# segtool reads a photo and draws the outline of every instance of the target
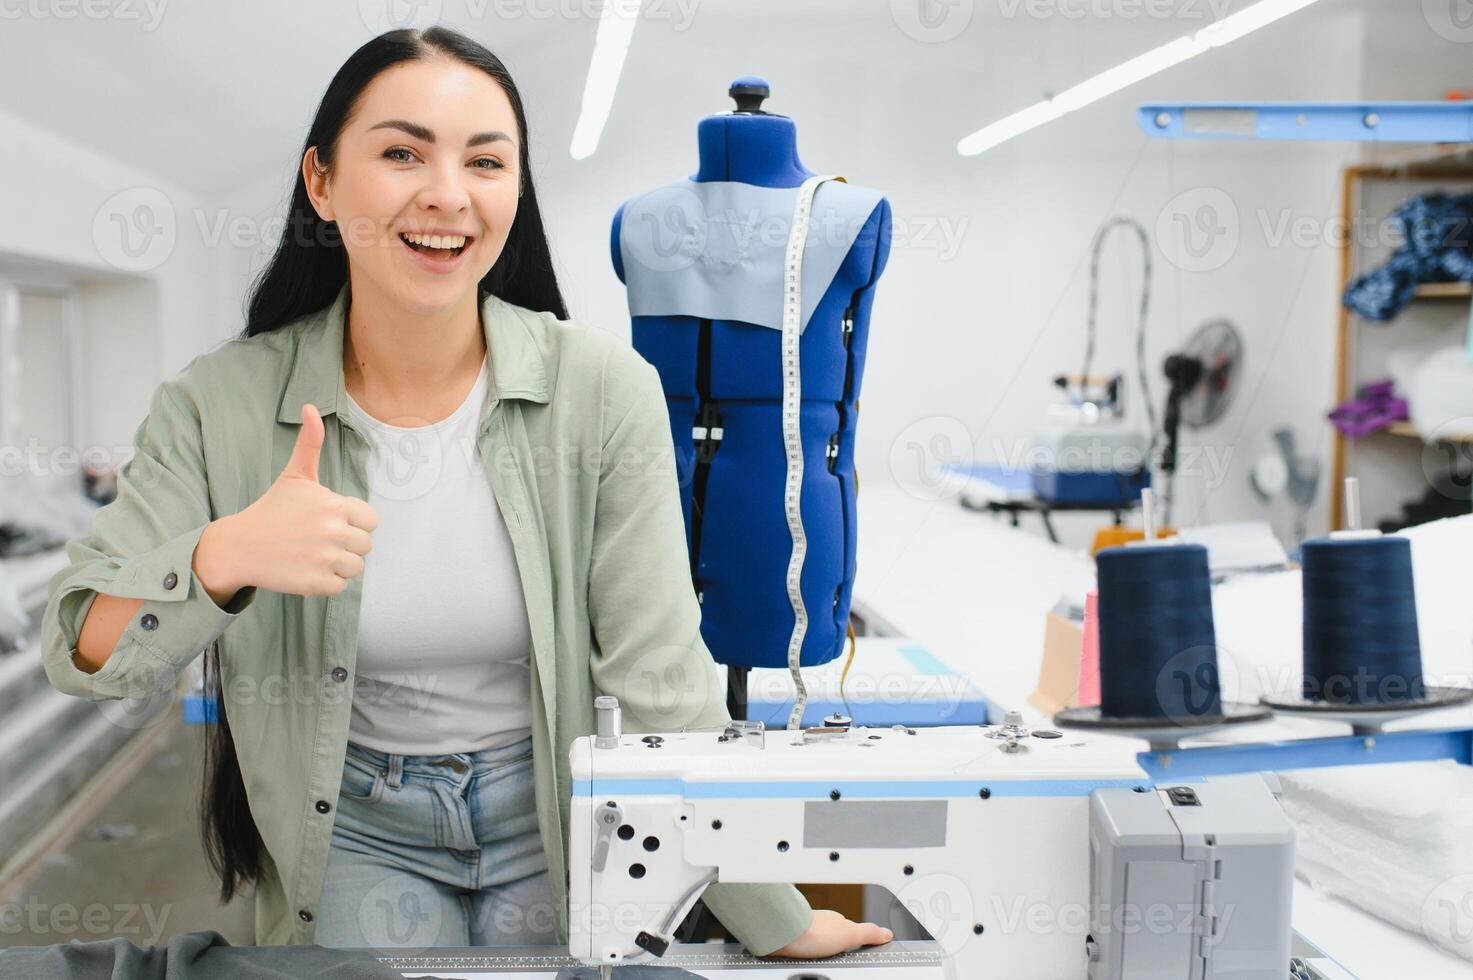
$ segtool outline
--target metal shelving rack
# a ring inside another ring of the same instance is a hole
[[[1473,102],[1439,102],[1257,103],[1153,103],[1139,106],[1136,123],[1149,137],[1165,139],[1271,140],[1337,140],[1376,143],[1425,144],[1420,150],[1401,156],[1362,162],[1342,169],[1339,217],[1350,230],[1365,189],[1372,182],[1397,180],[1421,183],[1473,182]],[[1341,404],[1354,389],[1353,357],[1359,320],[1338,299],[1357,273],[1355,236],[1347,233],[1340,242],[1340,292],[1337,296],[1336,399]],[[1439,283],[1420,286],[1414,305],[1431,302],[1473,302],[1473,283]],[[1341,486],[1348,470],[1348,440],[1335,429],[1331,487]],[[1331,493],[1331,527],[1343,526],[1344,504],[1339,493]],[[1411,423],[1399,423],[1386,430],[1391,436],[1424,439]],[[1450,441],[1473,442],[1473,433],[1448,435]]]
[[[1370,182],[1404,182],[1410,184],[1407,194],[1419,193],[1433,185],[1473,181],[1473,145],[1440,146],[1398,158],[1352,165],[1344,168],[1341,177],[1340,216],[1346,228],[1356,227],[1353,223]],[[1355,391],[1358,381],[1354,367],[1356,345],[1365,323],[1342,303],[1337,303],[1336,404],[1343,404]],[[1419,287],[1412,305],[1402,316],[1414,315],[1413,311],[1422,303],[1473,302],[1473,283],[1427,283]],[[1350,282],[1365,270],[1359,268],[1355,236],[1347,234],[1339,243],[1339,296],[1343,296]],[[1351,467],[1352,441],[1336,429],[1333,434],[1332,486],[1341,486]],[[1400,422],[1382,431],[1389,435],[1424,441],[1424,437],[1411,422]],[[1343,500],[1340,494],[1331,494],[1331,527],[1343,525]],[[1473,432],[1448,437],[1457,441],[1473,441]]]

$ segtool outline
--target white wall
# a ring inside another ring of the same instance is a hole
[[[1129,214],[1169,234],[1156,242],[1148,358],[1155,403],[1164,396],[1159,362],[1201,322],[1225,315],[1247,340],[1246,375],[1229,414],[1206,432],[1179,485],[1178,523],[1272,516],[1285,528],[1287,511],[1267,511],[1247,489],[1247,470],[1275,427],[1289,422],[1328,468],[1337,275],[1324,223],[1336,211],[1338,168],[1363,152],[1358,145],[1149,141],[1134,125],[1134,107],[1146,100],[1433,98],[1464,80],[1469,46],[1436,33],[1413,3],[1327,0],[1251,37],[1205,55],[976,158],[956,156],[958,137],[1131,56],[1204,25],[1201,19],[1033,17],[1050,4],[978,0],[970,26],[952,41],[926,44],[898,28],[888,0],[800,4],[660,4],[640,23],[603,142],[592,158],[575,162],[567,154],[595,29],[591,18],[500,26],[486,19],[462,25],[508,60],[529,105],[537,179],[566,296],[575,315],[627,335],[627,307],[607,254],[610,219],[621,201],[696,170],[696,122],[729,106],[725,86],[737,74],[760,73],[774,86],[769,108],[797,120],[804,163],[886,191],[895,210],[897,239],[876,299],[859,430],[859,469],[864,483],[891,480],[908,444],[936,433],[966,433],[953,451],[985,459],[1020,451],[1055,394],[1049,380],[1082,360],[1089,240],[1111,214]],[[304,133],[326,77],[299,87],[289,138],[269,154],[276,162],[222,196],[203,199],[17,118],[0,118],[0,251],[32,254],[100,276],[118,276],[89,233],[98,209],[121,189],[142,185],[160,192],[176,214],[177,240],[169,259],[135,277],[157,285],[156,312],[140,300],[94,304],[100,315],[140,318],[158,327],[156,347],[132,340],[98,369],[117,388],[99,396],[92,423],[98,439],[130,434],[159,378],[241,327],[245,288],[271,249],[259,229],[282,213]],[[1096,369],[1135,373],[1133,322],[1138,261],[1123,235],[1106,254]],[[1186,269],[1174,215],[1215,193],[1226,228],[1208,271]],[[1069,525],[1071,541],[1084,542],[1096,521],[1086,517]],[[212,240],[222,215],[244,234]],[[1327,486],[1310,527],[1324,529]],[[1197,0],[1178,8],[1199,15],[1214,4]]]
[[[158,383],[222,336],[212,304],[217,291],[208,274],[212,258],[191,229],[198,201],[169,182],[126,165],[100,149],[83,145],[13,115],[0,114],[0,278],[76,286],[78,293],[87,383],[79,447],[127,448]],[[144,229],[164,229],[161,237]]]
[[[1222,422],[1202,434],[1207,452],[1179,480],[1179,523],[1263,516],[1246,483],[1250,459],[1267,448],[1267,430],[1291,421],[1309,448],[1328,451],[1328,429],[1318,421],[1330,405],[1336,283],[1333,251],[1324,243],[1303,247],[1269,242],[1282,219],[1321,220],[1337,207],[1336,172],[1356,147],[1337,144],[1240,144],[1150,141],[1135,127],[1134,108],[1144,100],[1357,98],[1362,92],[1364,26],[1361,12],[1328,5],[1157,77],[979,157],[959,158],[953,145],[965,133],[1104,68],[1199,26],[1202,22],[1093,22],[980,16],[953,42],[924,45],[880,15],[845,23],[840,41],[831,22],[797,17],[778,26],[718,15],[698,16],[683,34],[670,23],[641,24],[604,139],[594,157],[577,163],[566,155],[572,120],[544,111],[582,78],[564,67],[588,50],[577,37],[515,54],[514,67],[530,101],[544,160],[539,175],[570,303],[576,314],[624,330],[624,297],[607,258],[608,216],[630,195],[694,171],[696,120],[726,107],[725,84],[739,73],[760,73],[774,86],[769,108],[796,118],[805,165],[887,191],[896,217],[897,242],[877,293],[862,400],[858,464],[862,482],[891,479],[907,445],[964,429],[979,459],[1021,452],[1054,394],[1050,379],[1082,362],[1089,244],[1096,227],[1111,214],[1131,214],[1153,230],[1172,200],[1201,188],[1218,188],[1236,210],[1237,244],[1211,272],[1193,272],[1172,264],[1179,242],[1156,249],[1148,356],[1154,403],[1164,398],[1160,361],[1202,321],[1226,315],[1244,331],[1248,355],[1238,399]],[[1106,254],[1096,369],[1135,372],[1134,323],[1139,264],[1134,242],[1121,235]],[[1064,521],[1082,543],[1097,520]]]

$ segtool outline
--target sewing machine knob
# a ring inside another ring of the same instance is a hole
[[[1029,729],[1024,726],[1021,712],[1009,709],[1006,713],[1002,724],[993,728],[986,732],[987,737],[998,739],[1004,739],[1011,743],[1030,734]],[[1017,751],[1017,745],[1006,745],[1003,751],[1012,752]]]
[[[595,822],[597,834],[591,860],[591,867],[594,872],[601,872],[605,867],[613,835],[620,829],[623,821],[621,808],[615,802],[609,801],[600,806],[595,816]]]
[[[827,728],[834,728],[847,729],[851,727],[852,723],[851,717],[840,712],[836,712],[823,720],[823,726]]]
[[[657,957],[663,957],[669,946],[669,941],[641,930],[635,938],[635,945]]]
[[[595,747],[601,749],[617,748],[621,734],[621,711],[617,697],[603,695],[595,698],[596,720],[596,730]]]

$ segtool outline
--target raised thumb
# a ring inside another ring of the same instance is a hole
[[[281,474],[318,481],[318,464],[324,438],[325,428],[318,410],[310,403],[304,403],[302,410],[302,423],[291,456]]]

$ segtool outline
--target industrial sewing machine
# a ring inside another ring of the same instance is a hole
[[[948,980],[1097,980],[1126,977],[1281,979],[1290,973],[1293,832],[1265,778],[1255,773],[1162,782],[1141,767],[1138,742],[1117,736],[1025,729],[1015,717],[1000,726],[868,729],[831,717],[822,728],[765,731],[758,722],[734,722],[723,731],[622,736],[615,699],[600,698],[598,736],[577,739],[571,750],[573,782],[569,941],[572,956],[609,974],[620,964],[658,962],[682,919],[710,882],[870,883],[890,889],[942,948]]]

